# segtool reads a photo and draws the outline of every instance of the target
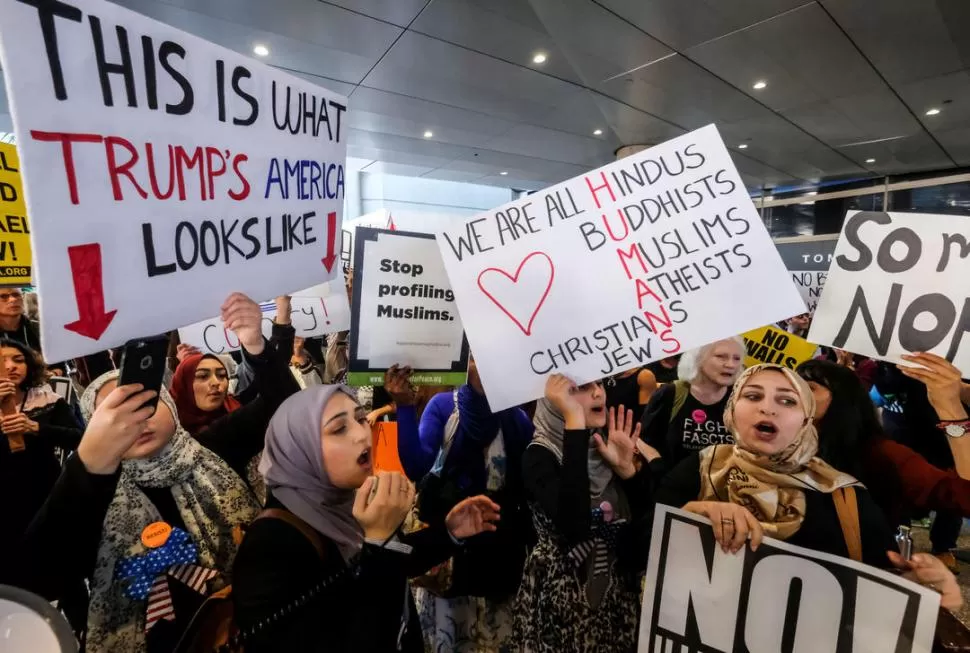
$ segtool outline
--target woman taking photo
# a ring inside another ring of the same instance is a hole
[[[524,480],[539,541],[527,558],[522,583],[514,605],[515,620],[513,644],[528,653],[560,653],[629,652],[635,644],[640,600],[639,575],[645,567],[647,546],[637,538],[649,530],[641,522],[651,503],[648,469],[635,463],[639,429],[632,411],[607,411],[603,386],[599,381],[577,386],[563,375],[552,375],[546,383],[545,398],[539,401],[534,419],[535,437],[524,453]]]
[[[216,581],[229,570],[236,551],[234,531],[257,516],[260,507],[240,476],[248,460],[262,448],[263,435],[243,426],[258,421],[296,388],[286,364],[267,356],[271,350],[262,335],[260,306],[238,293],[231,295],[221,309],[224,326],[237,334],[248,362],[261,380],[262,401],[240,408],[193,439],[181,425],[175,403],[163,388],[156,411],[142,406],[154,393],[140,391],[140,386],[117,386],[118,371],[103,375],[88,388],[82,398],[82,409],[89,423],[76,455],[69,459],[48,500],[28,528],[21,585],[50,599],[59,598],[66,584],[87,577],[91,588],[86,649],[88,653],[171,652],[183,627],[202,601],[208,587],[194,580],[214,576]],[[171,567],[149,562],[148,555],[160,546],[169,547],[160,562],[184,563],[202,568],[192,579],[174,575]],[[171,612],[157,601],[169,593]],[[169,533],[160,539],[151,535],[156,532]]]
[[[277,651],[319,651],[329,653],[357,651],[399,651],[421,653],[424,649],[407,578],[421,574],[454,553],[462,540],[495,528],[499,507],[485,497],[474,497],[457,504],[442,521],[412,535],[398,535],[400,526],[414,502],[415,489],[402,474],[384,472],[372,477],[371,432],[364,413],[348,387],[323,385],[306,389],[286,401],[274,417],[266,435],[266,446],[260,466],[270,494],[266,513],[249,527],[233,568],[233,598],[237,623],[244,634],[246,653]]]
[[[855,478],[836,469],[817,457],[818,441],[814,423],[815,401],[808,384],[792,371],[776,365],[757,365],[745,371],[737,382],[726,407],[725,420],[735,439],[735,445],[716,445],[689,456],[665,477],[656,494],[657,502],[679,507],[710,519],[716,540],[725,552],[739,552],[750,535],[753,550],[765,535],[816,551],[852,558],[876,567],[894,566],[905,570],[909,577],[942,592],[944,608],[958,607],[962,600],[954,577],[935,557],[918,554],[908,563],[898,556],[893,534],[877,505]],[[854,500],[857,504],[859,541],[847,534],[840,521],[837,502]],[[852,487],[852,493],[840,491]]]
[[[662,475],[693,451],[698,451],[712,444],[733,444],[733,439],[723,420],[724,409],[732,386],[743,369],[744,344],[741,338],[736,337],[719,341],[686,353],[680,358],[679,369],[680,380],[660,387],[653,395],[643,414],[641,421],[641,438],[659,453],[660,459],[650,467],[655,475]]]

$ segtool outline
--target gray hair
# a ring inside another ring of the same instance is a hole
[[[692,350],[686,352],[682,355],[678,365],[678,379],[693,383],[700,377],[702,368],[704,363],[711,355],[718,344],[725,342],[730,342],[736,344],[741,352],[743,358],[745,349],[744,340],[739,336],[733,336],[733,337],[722,339]],[[738,377],[743,370],[743,365],[739,367]]]

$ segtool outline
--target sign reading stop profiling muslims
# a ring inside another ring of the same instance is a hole
[[[848,653],[882,653],[886,651],[930,653],[939,609],[939,594],[891,573],[841,557],[819,553],[769,538],[753,553],[747,545],[736,554],[726,553],[716,543],[708,520],[658,503],[654,521],[642,610],[638,653],[663,653],[689,651],[716,653],[778,651],[810,651]]]
[[[547,375],[563,372],[577,383],[585,383],[804,312],[805,306],[753,205],[715,127],[711,125],[460,223],[438,235],[438,243],[492,409],[501,410],[542,396]]]
[[[929,351],[945,357],[966,375],[970,369],[970,240],[970,224],[965,216],[855,211],[847,215],[829,274],[809,335],[810,341],[878,359],[900,362],[903,353]]]
[[[30,234],[20,174],[20,164],[15,146],[5,143],[0,143],[0,285],[26,286],[31,284],[31,259]]]
[[[428,385],[460,385],[466,381],[469,349],[455,304],[455,299],[433,235],[358,227],[356,231],[348,382],[352,385],[382,385],[384,372],[394,364],[413,368],[412,383]]]
[[[53,3],[0,0],[0,51],[20,156],[31,225],[36,280],[42,297],[41,322],[45,355],[52,361],[83,355],[210,317],[233,290],[261,299],[324,283],[339,274],[339,238],[344,189],[346,98],[104,0],[71,0]]]

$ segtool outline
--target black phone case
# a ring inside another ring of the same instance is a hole
[[[143,385],[145,390],[152,390],[159,394],[162,386],[167,362],[168,338],[151,338],[131,341],[125,345],[122,355],[119,385],[125,385],[137,383]],[[157,408],[158,395],[143,405]]]

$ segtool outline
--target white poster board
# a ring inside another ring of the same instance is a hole
[[[963,216],[855,211],[847,215],[826,284],[809,335],[810,341],[878,359],[900,362],[903,353],[928,351],[944,356],[966,375],[970,370],[970,257],[970,220]]]
[[[659,504],[655,516],[644,592],[638,653],[661,653],[688,651],[722,652],[791,651],[874,653],[905,651],[909,653],[931,653],[940,599],[937,593],[887,572],[837,556],[819,553],[769,538],[753,553],[747,545],[736,554],[726,553],[716,544],[708,520]]]
[[[559,372],[582,384],[804,312],[804,305],[750,199],[714,124],[457,224],[438,235],[438,242],[492,409],[499,410],[541,397],[547,374]]]
[[[312,296],[305,290],[291,297],[291,322],[297,337],[308,338],[348,330],[350,326],[350,307],[343,284],[333,283],[316,287],[317,293]],[[221,319],[216,317],[183,327],[178,330],[181,343],[198,347],[203,353],[220,354],[238,350],[240,346],[235,334],[225,329]],[[275,300],[260,304],[263,315],[262,330],[267,339],[271,338],[276,311]],[[330,286],[337,286],[332,292]]]
[[[339,239],[344,189],[346,98],[288,74],[104,0],[74,0],[40,9],[18,0],[0,0],[0,54],[24,174],[41,306],[42,340],[48,360],[61,360],[106,349],[132,338],[159,333],[214,314],[232,290],[255,297],[270,297],[328,281],[339,271]]]
[[[465,381],[467,370],[468,347],[451,288],[434,235],[359,227],[356,232],[352,312],[348,382],[353,385],[375,385],[383,383],[383,372],[395,364],[412,367],[416,373],[412,378],[413,384],[458,385]]]
[[[384,209],[379,210],[362,215],[344,222],[342,227],[341,250],[341,260],[345,270],[349,270],[352,266],[356,233],[357,228],[363,227],[367,228],[388,229],[395,229],[389,210]]]

